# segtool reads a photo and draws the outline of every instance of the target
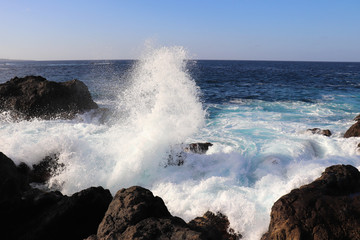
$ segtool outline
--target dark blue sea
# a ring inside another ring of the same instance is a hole
[[[75,78],[84,82],[100,107],[110,109],[111,115],[104,123],[95,112],[84,113],[73,120],[54,119],[49,121],[38,119],[27,121],[14,121],[8,112],[0,112],[0,150],[16,162],[36,163],[51,153],[59,153],[60,160],[67,168],[49,181],[48,187],[58,188],[65,194],[71,194],[87,187],[100,185],[111,190],[113,194],[120,188],[136,185],[147,187],[164,200],[172,214],[189,220],[209,210],[216,212],[220,211],[228,216],[232,227],[247,239],[259,239],[268,228],[271,207],[278,198],[295,188],[308,183],[319,177],[324,168],[334,164],[350,164],[360,168],[360,153],[357,149],[360,139],[342,137],[346,130],[354,123],[353,118],[360,113],[360,63],[248,61],[222,61],[188,60],[188,53],[181,47],[165,47],[149,51],[140,60],[54,61],[0,61],[0,84],[16,76],[40,75],[52,81],[67,81]],[[195,154],[181,151],[186,143],[209,142],[213,144],[206,154]],[[328,129],[333,133],[330,137],[309,133],[310,128]],[[185,160],[183,166],[169,164],[169,155],[175,159],[179,156]]]

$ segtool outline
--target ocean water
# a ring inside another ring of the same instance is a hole
[[[269,226],[271,206],[280,197],[293,189],[316,179],[326,167],[335,164],[350,164],[360,168],[360,156],[356,148],[360,138],[343,139],[342,135],[354,123],[352,119],[360,113],[360,63],[283,62],[239,61],[211,61],[189,60],[189,54],[181,47],[164,47],[148,50],[136,61],[0,61],[0,84],[16,76],[39,75],[53,81],[65,81],[77,78],[87,85],[94,99],[101,107],[110,109],[111,113],[104,123],[95,112],[84,113],[73,120],[50,120],[14,121],[8,112],[0,112],[0,150],[16,162],[36,163],[49,154],[58,153],[60,160],[67,168],[49,181],[49,187],[58,188],[65,194],[70,194],[91,186],[102,186],[110,189],[113,194],[121,188],[136,185],[144,186],[163,198],[171,213],[188,221],[210,210],[215,212],[220,211],[228,216],[232,227],[247,239],[259,239]],[[210,142],[214,144],[206,154],[181,153],[184,144],[193,142]],[[313,135],[305,130],[316,127],[331,130],[332,136]],[[185,162],[181,166],[169,164],[169,155],[175,160],[180,154]]]

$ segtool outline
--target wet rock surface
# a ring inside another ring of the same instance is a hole
[[[274,239],[280,240],[285,239],[312,239],[316,240],[325,239],[360,239],[360,173],[356,168],[350,165],[335,165],[327,168],[320,178],[309,184],[293,190],[288,194],[282,197],[273,205],[271,213],[271,220],[268,231],[261,240]]]
[[[213,144],[208,142],[204,143],[192,143],[185,147],[184,150],[185,152],[189,152],[199,154],[204,154],[208,151],[209,147],[213,146]]]
[[[0,110],[15,112],[18,118],[23,118],[27,119],[36,118],[48,119],[58,117],[68,119],[74,118],[75,114],[89,110],[98,108],[97,104],[93,101],[86,85],[82,82],[78,80],[73,80],[60,83],[46,80],[46,79],[40,76],[27,76],[23,78],[16,77],[7,82],[0,85]]]
[[[87,240],[94,239],[102,240],[105,239],[169,239],[201,239],[201,233],[191,230],[182,219],[172,216],[169,212],[161,198],[153,196],[153,194],[148,190],[137,186],[126,189],[122,189],[117,192],[106,213],[105,216],[100,224],[96,235],[90,236]]]
[[[13,239],[35,240],[48,239],[81,239],[95,233],[98,225],[102,219],[107,208],[112,198],[110,192],[100,187],[93,187],[74,194],[71,196],[65,196],[57,191],[49,192],[30,187],[29,182],[28,170],[24,165],[17,167],[11,159],[0,153],[0,219],[2,231],[2,239],[12,240]]]
[[[358,121],[350,127],[345,133],[344,136],[345,138],[354,137],[360,137],[360,121]]]
[[[323,135],[329,137],[332,135],[331,131],[327,129],[314,128],[312,129],[307,129],[307,132],[311,132],[312,134],[316,134]]]
[[[233,229],[229,228],[230,223],[227,217],[219,212],[215,214],[209,211],[202,216],[203,217],[198,217],[188,223],[191,229],[204,233],[203,234],[204,239],[215,240],[235,240],[243,238],[241,234],[235,233]]]

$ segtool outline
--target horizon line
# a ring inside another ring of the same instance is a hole
[[[257,59],[257,60],[235,59],[203,59],[199,58],[201,59],[187,59],[185,60],[192,61],[233,61],[254,62],[320,62],[327,63],[325,62],[332,63],[360,63],[360,61],[353,61],[331,60],[275,60],[277,59],[265,60]],[[0,61],[5,61],[22,62],[20,61],[27,62],[50,62],[71,61],[138,61],[141,59],[87,59],[59,59],[55,60],[45,59],[40,60],[28,59],[14,59],[0,58]]]

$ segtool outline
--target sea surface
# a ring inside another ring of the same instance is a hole
[[[219,61],[189,60],[189,54],[181,47],[162,47],[147,51],[139,60],[60,61],[0,61],[0,84],[16,76],[41,75],[49,80],[61,82],[76,78],[84,82],[100,107],[110,109],[110,113],[104,121],[101,116],[93,112],[83,114],[72,120],[55,119],[48,121],[37,119],[30,121],[14,121],[8,112],[0,112],[0,150],[16,162],[36,163],[49,154],[58,153],[60,161],[66,165],[66,169],[50,180],[48,187],[61,190],[64,194],[70,194],[91,186],[102,186],[111,190],[113,195],[121,188],[138,185],[148,188],[155,194],[163,198],[171,213],[188,221],[203,214],[208,210],[227,214],[233,228],[247,239],[259,239],[269,226],[271,206],[280,197],[295,188],[308,183],[319,177],[326,167],[335,164],[350,164],[360,168],[360,154],[356,148],[360,138],[342,138],[345,131],[354,123],[353,118],[360,113],[360,63],[248,61]],[[203,155],[181,151],[187,143],[210,142],[214,145]],[[329,129],[333,134],[329,137],[308,133],[309,128]],[[176,165],[179,158],[184,161],[184,165]]]

